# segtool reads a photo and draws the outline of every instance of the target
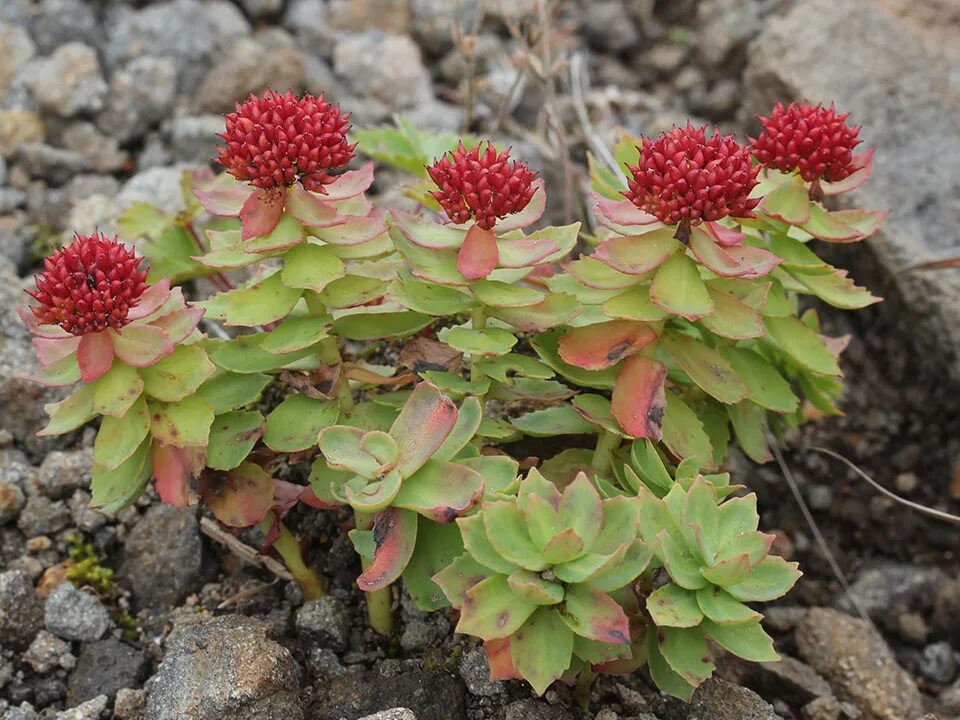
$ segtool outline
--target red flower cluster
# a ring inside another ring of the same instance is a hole
[[[489,141],[481,156],[482,143],[467,151],[461,142],[459,148],[436,161],[427,169],[430,176],[440,189],[431,193],[454,223],[464,223],[473,218],[478,226],[485,230],[491,230],[499,219],[522,210],[528,205],[537,188],[532,184],[537,174],[529,170],[528,164],[509,160],[510,149],[499,154]]]
[[[746,217],[760,200],[747,198],[757,183],[758,167],[753,167],[748,151],[730,136],[723,136],[717,131],[707,140],[704,126],[698,129],[689,124],[686,128],[675,128],[654,141],[644,138],[638,165],[628,167],[633,177],[628,180],[628,190],[623,193],[637,208],[654,216],[666,225],[682,223],[696,224],[702,221],[715,221],[727,216]]]
[[[82,335],[102,330],[108,327],[119,328],[127,323],[127,314],[147,288],[146,279],[147,271],[138,269],[143,259],[138,257],[115,238],[111,240],[97,232],[90,236],[77,235],[72,243],[44,260],[44,271],[36,276],[36,291],[27,291],[39,304],[30,308],[41,324],[55,324],[73,335]]]
[[[260,99],[252,94],[247,101],[236,106],[236,111],[225,116],[227,130],[219,135],[227,144],[218,148],[218,161],[234,177],[265,190],[292,185],[298,178],[306,190],[323,193],[324,187],[335,179],[327,172],[342,167],[351,160],[355,146],[348,143],[346,136],[351,127],[348,114],[342,114],[339,108],[309,94],[299,98],[289,91],[284,95],[268,90]]]
[[[761,164],[787,172],[798,170],[805,181],[812,182],[822,179],[832,182],[843,180],[860,168],[854,160],[853,148],[861,142],[858,138],[860,127],[846,124],[847,114],[837,114],[832,103],[829,108],[793,103],[786,107],[778,103],[768,118],[759,116],[764,131],[756,138],[751,138],[753,154]]]

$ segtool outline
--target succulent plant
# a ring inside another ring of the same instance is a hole
[[[621,497],[602,499],[585,474],[579,474],[562,492],[533,468],[520,484],[517,493],[483,501],[478,513],[458,520],[466,552],[434,578],[461,614],[456,630],[485,640],[494,677],[520,676],[529,681],[539,695],[574,666],[584,663],[601,664],[632,654],[630,620],[613,595],[632,582],[645,570],[653,555],[653,546],[639,537],[639,507],[636,498]]]
[[[772,642],[760,625],[761,614],[744,603],[773,600],[787,593],[801,575],[796,564],[768,554],[774,537],[757,531],[759,520],[754,493],[720,502],[716,487],[702,477],[697,477],[685,491],[678,482],[661,500],[640,483],[640,537],[655,549],[657,561],[666,571],[671,581],[653,591],[646,599],[646,610],[654,626],[646,635],[649,669],[659,688],[687,700],[699,684],[714,672],[707,639],[747,660],[762,662],[778,660]]]

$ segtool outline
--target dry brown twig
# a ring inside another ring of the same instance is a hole
[[[223,529],[212,519],[204,517],[200,521],[200,526],[203,534],[225,547],[241,561],[267,570],[281,580],[292,581],[294,578],[280,562],[257,551]]]

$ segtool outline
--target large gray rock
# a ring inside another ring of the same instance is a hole
[[[370,671],[345,673],[337,676],[322,685],[321,694],[313,710],[313,720],[338,720],[362,717],[385,710],[400,707],[410,709],[419,720],[466,720],[465,705],[465,690],[460,680],[442,670],[428,671],[406,668],[396,668],[396,672],[382,672]]]
[[[144,135],[153,126],[169,114],[176,96],[176,79],[177,67],[174,61],[167,57],[156,57],[146,55],[135,58],[112,75],[104,109],[97,116],[97,126],[106,133],[122,142]]]
[[[20,571],[8,571],[0,575],[0,646],[19,648],[29,645],[43,625],[43,604],[26,574]]]
[[[913,679],[895,660],[888,646],[872,624],[829,608],[812,608],[795,631],[798,650],[803,659],[828,680],[839,699],[854,703],[863,714],[863,720],[911,720],[923,714],[921,696]]]
[[[309,645],[318,645],[342,652],[348,647],[349,639],[350,619],[349,610],[337,599],[329,595],[306,603],[296,612],[296,631]]]
[[[63,44],[74,41],[80,41],[94,47],[102,42],[102,31],[99,25],[92,5],[82,0],[42,0],[30,28],[32,37],[41,53],[50,53]]]
[[[732,684],[717,677],[712,677],[698,687],[688,704],[672,698],[668,700],[664,714],[665,720],[706,720],[710,719],[763,720],[778,720],[779,717],[772,706],[751,690]]]
[[[20,70],[36,53],[36,47],[27,31],[20,26],[0,21],[0,98],[7,90]]]
[[[187,628],[172,635],[170,645],[154,679],[146,710],[146,720],[218,720],[229,717],[233,720],[299,720],[303,718],[303,709],[299,699],[299,670],[289,650],[267,638],[268,626],[258,621],[237,616],[222,616],[202,625]]]
[[[92,48],[79,42],[71,42],[56,49],[51,56],[34,60],[23,69],[21,76],[23,82],[44,108],[63,117],[69,117],[81,112],[95,112],[101,110],[108,89],[101,70],[96,51]]]
[[[957,257],[956,229],[960,224],[960,136],[956,121],[960,100],[960,86],[947,58],[936,55],[922,37],[926,30],[911,26],[873,0],[809,0],[793,4],[785,16],[771,21],[750,48],[745,84],[747,92],[744,110],[749,115],[767,113],[777,100],[834,101],[862,126],[863,147],[877,149],[873,176],[868,183],[848,195],[845,202],[869,208],[894,210],[882,232],[849,250],[860,255],[871,252],[881,271],[872,279],[859,272],[861,284],[871,279],[887,300],[878,310],[909,330],[914,357],[930,371],[960,383],[960,273],[954,271],[904,272],[905,267],[924,261]],[[858,258],[858,269],[868,265]]]
[[[861,571],[849,590],[858,605],[874,620],[880,622],[913,608],[922,602],[930,602],[936,592],[948,580],[946,575],[940,568],[911,564],[885,562]],[[834,603],[835,608],[854,615],[856,610],[849,596],[843,592]]]
[[[61,638],[69,640],[94,641],[102,637],[113,624],[108,611],[93,595],[78,589],[70,582],[62,582],[48,597],[44,606],[44,623],[48,631]]]
[[[53,499],[61,499],[71,496],[75,490],[89,488],[91,481],[92,449],[83,449],[69,452],[57,451],[52,452],[45,457],[37,473],[36,485],[41,493]]]
[[[181,510],[166,504],[152,506],[132,529],[125,543],[119,574],[130,586],[136,603],[141,607],[172,607],[180,603],[199,583],[202,563],[202,544],[195,514],[191,508]]]
[[[120,690],[139,686],[149,672],[149,659],[145,652],[113,638],[108,638],[97,642],[85,644],[69,680],[67,700],[71,704],[77,704],[104,695],[112,700]]]

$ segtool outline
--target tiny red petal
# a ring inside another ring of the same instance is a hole
[[[342,114],[340,108],[308,93],[299,98],[289,91],[282,95],[268,89],[261,98],[251,94],[248,100],[236,105],[236,111],[225,116],[226,131],[219,135],[227,144],[218,147],[218,161],[233,177],[264,190],[287,187],[299,180],[307,190],[323,194],[324,186],[336,180],[329,172],[346,166],[353,157],[355,146],[348,142],[347,134],[351,128],[348,114]]]
[[[683,221],[696,225],[702,222],[713,222],[728,216],[748,217],[760,199],[749,199],[749,195],[756,185],[759,166],[753,166],[748,150],[736,142],[732,136],[723,136],[716,129],[708,139],[705,127],[695,128],[689,124],[684,128],[675,128],[654,141],[643,139],[637,166],[627,165],[632,177],[628,179],[628,190],[623,193],[636,207],[667,225],[675,225]]]
[[[481,143],[467,150],[461,142],[458,149],[442,157],[426,169],[440,190],[431,192],[452,222],[460,224],[473,220],[483,230],[491,230],[499,219],[521,211],[528,205],[536,189],[533,185],[537,172],[530,171],[526,163],[509,160],[510,149],[498,154],[492,143],[487,142],[485,149]]]
[[[27,292],[38,302],[30,308],[41,324],[54,324],[74,335],[83,335],[103,330],[108,327],[119,328],[129,323],[128,314],[148,287],[146,283],[147,271],[139,269],[143,259],[127,248],[116,238],[110,239],[96,232],[89,236],[76,235],[72,242],[44,261],[44,271],[36,276],[36,290]]]
[[[820,180],[835,182],[845,179],[859,168],[852,151],[861,141],[858,137],[860,127],[847,124],[847,114],[838,114],[832,103],[828,108],[802,103],[793,103],[786,107],[778,102],[769,117],[759,117],[763,130],[757,138],[750,138],[753,155],[762,165],[785,172],[798,171],[803,179],[809,182]]]

